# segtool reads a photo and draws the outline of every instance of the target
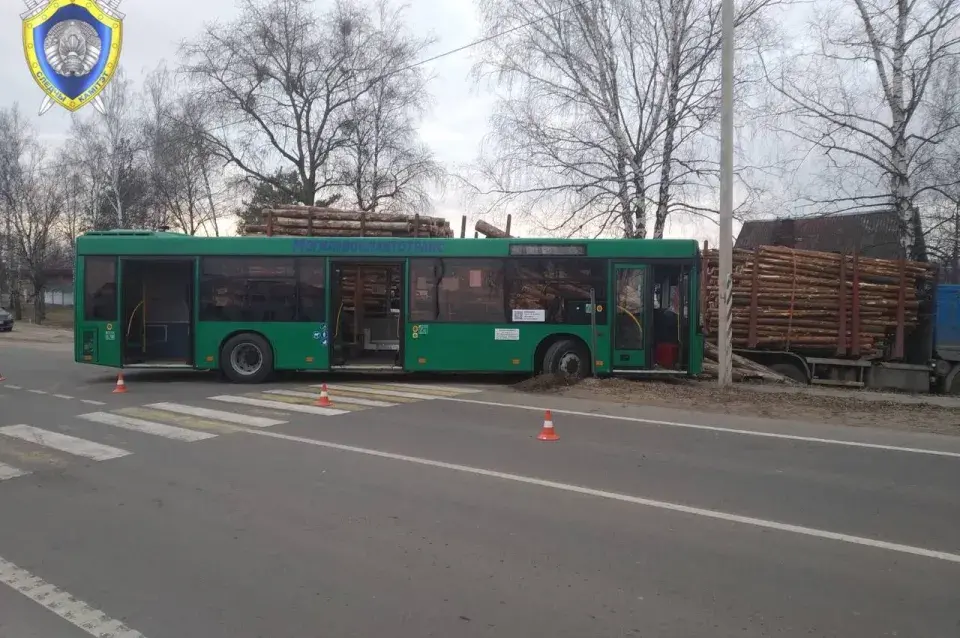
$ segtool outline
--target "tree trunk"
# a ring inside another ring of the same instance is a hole
[[[954,284],[960,284],[960,203],[955,207],[954,220],[954,224],[952,246],[952,277],[950,281]]]
[[[41,325],[45,319],[45,306],[44,291],[41,287],[40,291],[35,289],[34,294],[33,307],[34,305],[34,323],[37,325]]]
[[[668,54],[668,89],[666,111],[666,123],[662,150],[661,171],[657,207],[655,214],[653,239],[662,239],[669,210],[670,185],[672,166],[672,156],[674,151],[676,131],[678,124],[677,110],[680,88],[680,26],[678,22],[681,18],[671,10],[672,27],[671,38]]]

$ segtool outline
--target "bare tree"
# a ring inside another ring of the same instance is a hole
[[[241,15],[228,25],[208,25],[199,39],[184,45],[184,72],[191,78],[204,101],[219,111],[221,131],[210,138],[218,154],[252,178],[284,190],[289,184],[276,178],[278,166],[295,169],[299,177],[298,202],[312,204],[326,197],[325,204],[339,198],[344,184],[334,165],[335,155],[345,148],[355,124],[353,104],[381,83],[371,69],[371,57],[376,53],[378,65],[392,69],[407,51],[404,47],[377,49],[382,39],[370,22],[367,8],[358,2],[338,1],[333,8],[317,16],[305,0],[241,0]]]
[[[405,26],[405,7],[396,8],[386,0],[378,0],[370,17],[369,29],[376,34],[375,50],[363,66],[371,81],[371,88],[348,106],[350,116],[343,148],[336,159],[346,191],[359,210],[368,211],[409,209],[422,210],[430,206],[429,186],[442,184],[444,172],[427,146],[421,142],[417,128],[429,105],[428,78],[417,62],[434,42],[432,38],[419,39],[408,33]]]
[[[718,162],[705,158],[701,144],[709,141],[710,129],[717,118],[719,99],[720,2],[711,0],[481,0],[486,34],[503,34],[489,41],[479,75],[491,77],[504,91],[493,120],[493,143],[479,165],[481,179],[493,186],[482,192],[493,195],[496,205],[515,203],[533,217],[559,209],[560,217],[551,229],[574,234],[588,229],[599,234],[615,228],[625,237],[645,237],[652,214],[654,237],[661,237],[670,212],[711,213],[713,208],[704,204],[712,190]],[[744,35],[770,1],[751,0],[738,7],[737,25]]]
[[[950,109],[933,103],[931,93],[936,78],[952,65],[960,52],[960,3],[955,0],[847,0],[842,4],[835,1],[821,5],[814,21],[815,45],[811,50],[798,49],[796,43],[776,61],[767,63],[768,80],[786,104],[782,114],[789,117],[789,132],[824,153],[840,184],[837,195],[813,195],[808,199],[821,212],[840,212],[884,209],[897,211],[907,254],[915,259],[926,259],[923,224],[918,203],[924,192],[946,186],[923,177],[937,160],[938,147],[958,126],[956,99]]]
[[[24,190],[25,170],[22,160],[28,151],[32,134],[16,103],[11,109],[0,109],[0,211],[3,215],[3,264],[4,286],[9,297],[9,302],[18,320],[22,319],[20,283],[20,265],[18,239],[14,223],[15,209]]]
[[[153,204],[158,221],[192,235],[202,231],[219,236],[221,218],[224,212],[225,177],[223,169],[224,162],[217,155],[210,142],[211,110],[200,97],[184,91],[173,74],[162,66],[149,75],[145,83],[145,111],[142,122],[147,167],[150,177]]]
[[[106,111],[105,115],[98,113],[74,115],[71,137],[65,149],[70,163],[81,169],[93,200],[89,227],[98,229],[113,228],[141,228],[154,226],[157,220],[151,219],[148,183],[144,162],[143,144],[138,131],[138,114],[135,109],[132,83],[120,69],[102,95]]]
[[[57,225],[64,208],[63,188],[58,173],[47,171],[44,162],[45,153],[34,132],[24,120],[18,109],[0,112],[0,147],[4,151],[0,155],[0,199],[8,217],[14,252],[17,257],[10,275],[18,282],[11,287],[11,294],[19,299],[19,280],[22,273],[30,280],[34,307],[34,322],[41,323],[45,317],[44,296],[50,266],[55,262],[62,263],[64,256],[62,252],[63,244],[57,234]],[[15,303],[15,310],[21,310]]]

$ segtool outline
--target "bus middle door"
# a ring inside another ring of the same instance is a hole
[[[610,313],[613,323],[613,359],[610,366],[615,370],[648,369],[647,336],[647,310],[648,266],[633,264],[614,264],[613,273],[614,286],[615,312]]]

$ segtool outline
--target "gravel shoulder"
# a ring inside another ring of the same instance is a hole
[[[738,384],[732,388],[721,390],[714,381],[674,380],[589,379],[574,385],[568,385],[551,377],[538,377],[520,382],[513,387],[524,393],[560,395],[564,397],[615,402],[625,405],[642,405],[665,408],[677,408],[712,414],[723,414],[776,419],[789,412],[791,420],[855,427],[876,427],[899,430],[960,436],[960,397],[911,395],[865,391],[846,391],[827,388]]]

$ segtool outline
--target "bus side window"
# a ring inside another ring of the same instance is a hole
[[[326,320],[325,293],[325,258],[299,258],[297,262],[298,272],[298,290],[297,294],[298,304],[297,317],[299,321],[319,323]]]
[[[84,319],[91,321],[117,321],[117,290],[116,257],[89,256],[84,258]]]
[[[506,323],[504,303],[504,264],[502,260],[494,258],[450,258],[440,260],[442,277],[438,291],[439,320],[454,323]]]
[[[531,321],[530,317],[536,318],[538,311],[543,313],[540,322],[551,324],[589,325],[594,309],[591,305],[591,288],[594,292],[596,304],[601,310],[597,313],[596,322],[603,325],[606,321],[606,262],[602,260],[591,260],[572,258],[515,258],[510,261],[508,271],[508,300],[511,317],[525,317],[523,321]],[[533,311],[533,313],[522,313],[513,311]]]
[[[409,320],[413,322],[428,322],[438,320],[438,299],[437,294],[439,271],[436,259],[410,259],[410,275],[409,288],[410,292],[409,309]]]

